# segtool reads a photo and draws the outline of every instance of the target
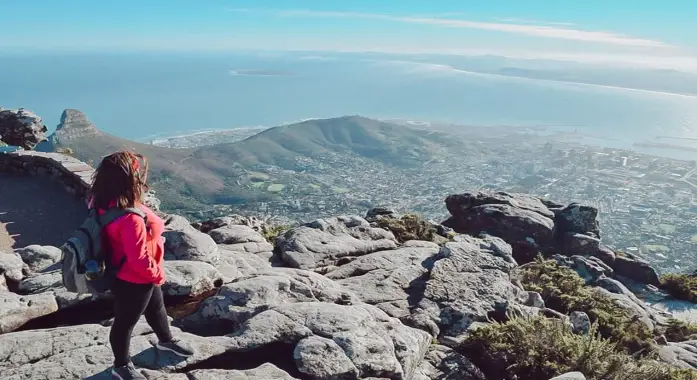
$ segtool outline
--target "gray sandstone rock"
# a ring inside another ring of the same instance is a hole
[[[599,238],[600,236],[599,225],[597,218],[598,214],[598,209],[592,206],[582,205],[575,203],[573,203],[555,212],[555,222],[560,233],[577,233],[594,236],[594,237]]]
[[[545,307],[545,303],[541,295],[537,292],[532,291],[528,291],[527,293],[528,295],[527,300],[524,304],[527,306],[538,308],[543,308]]]
[[[298,369],[303,373],[315,379],[324,380],[358,379],[359,371],[341,347],[333,340],[318,336],[313,335],[299,341],[294,350],[294,358]]]
[[[33,271],[38,272],[60,261],[62,253],[60,249],[56,247],[50,246],[31,245],[24,248],[15,249],[15,252],[21,257],[23,262]]]
[[[355,294],[359,294],[362,301],[379,307],[388,314],[394,317],[401,318],[410,314],[410,303],[422,295],[427,277],[439,251],[439,247],[433,243],[425,248],[413,247],[398,248],[394,250],[375,252],[358,258],[353,261],[327,273],[326,277],[335,280],[345,288]]]
[[[178,261],[164,261],[163,266],[166,277],[166,282],[162,287],[164,294],[168,296],[183,296],[194,297],[211,290],[222,285],[223,281],[223,275],[214,267],[206,262],[177,260]]]
[[[451,349],[445,346],[439,345],[431,345],[423,361],[414,375],[413,380],[486,380],[484,374],[466,357]]]
[[[549,380],[586,380],[586,378],[582,373],[578,372],[571,372],[569,373],[563,374],[555,377]]]
[[[162,234],[166,239],[165,243],[166,259],[201,261],[214,264],[220,259],[217,245],[210,236],[199,231],[190,226],[179,229],[166,231]]]
[[[271,269],[269,260],[273,255],[271,251],[264,251],[267,247],[262,245],[267,243],[242,243],[244,244],[226,245],[219,245],[220,260],[215,265],[218,270],[222,273],[224,283],[229,283],[241,277],[245,277],[259,272]]]
[[[658,347],[658,354],[661,361],[678,368],[697,369],[697,341],[693,340],[676,343],[669,342],[668,345]]]
[[[255,242],[258,243],[267,243],[266,239],[256,231],[250,227],[241,225],[227,225],[229,226],[220,227],[207,232],[217,244],[234,244]]]
[[[200,223],[199,229],[205,233],[217,228],[235,225],[247,226],[257,232],[261,233],[266,225],[265,221],[253,216],[245,216],[234,214],[228,216],[217,218]]]
[[[28,150],[34,149],[41,142],[47,140],[46,133],[48,130],[41,117],[26,109],[21,108],[16,110],[10,109],[0,110],[0,140],[12,146],[18,146]]]
[[[55,271],[47,273],[42,273],[31,276],[24,279],[20,282],[17,291],[22,294],[35,294],[49,291],[53,291],[63,286],[62,279],[62,275],[60,271]]]
[[[614,273],[610,267],[599,259],[595,257],[587,257],[576,255],[570,257],[559,255],[554,255],[553,258],[559,265],[567,267],[573,270],[588,283],[596,282],[600,277],[611,277]]]
[[[0,274],[5,278],[8,283],[18,283],[24,278],[25,274],[25,265],[21,258],[18,254],[14,253],[5,253],[0,250]]]
[[[22,296],[9,292],[2,291],[0,294],[0,334],[3,334],[14,331],[26,323],[36,318],[53,313],[58,310],[58,306],[52,293]],[[0,350],[2,350],[2,343],[0,343]]]
[[[0,335],[0,372],[5,380],[67,380],[89,378],[109,378],[109,370],[113,363],[113,356],[108,342],[109,328],[94,324],[40,330],[24,331]],[[153,347],[157,340],[148,325],[139,324],[134,331],[131,346],[132,360],[137,367],[151,369],[169,373],[223,353],[235,343],[233,339],[225,337],[213,337],[203,338],[173,330],[175,337],[185,340],[192,345],[196,352],[194,356],[185,360],[172,354],[160,353]]]
[[[288,268],[274,268],[276,269],[261,272],[225,285],[221,288],[217,294],[203,301],[196,312],[177,322],[177,325],[187,330],[201,334],[222,334],[231,333],[237,329],[248,319],[265,310],[285,304],[304,302],[352,303],[358,299],[333,281],[313,272]]]
[[[613,267],[614,270],[617,275],[623,276],[635,281],[656,286],[660,285],[659,277],[655,269],[651,267],[649,263],[643,260],[622,255],[618,255],[615,260]]]
[[[442,248],[440,254],[442,258],[435,263],[428,279],[423,297],[409,318],[411,324],[430,332],[442,341],[452,343],[463,337],[472,323],[488,321],[491,313],[500,312],[505,313],[507,308],[519,307],[527,299],[527,293],[511,283],[509,273],[516,265],[507,261],[495,254],[497,244],[469,236],[463,236],[460,241],[448,243]]]
[[[142,371],[147,380],[298,380],[284,371],[269,363],[266,363],[256,368],[245,370],[204,369],[196,370],[185,373],[168,374],[159,371],[147,370]]]
[[[338,217],[318,220],[293,229],[278,237],[276,242],[281,254],[282,259],[289,265],[301,269],[314,269],[325,266],[335,265],[343,258],[360,256],[382,250],[396,248],[396,241],[392,233],[382,229],[371,227],[368,222],[357,216],[342,216]]]
[[[431,338],[426,332],[402,325],[397,319],[390,317],[376,307],[366,304],[342,305],[320,302],[300,302],[296,303],[285,303],[256,315],[247,321],[239,331],[234,334],[238,346],[247,350],[281,341],[294,344],[309,336],[318,336],[334,341],[358,370],[360,379],[373,378],[403,380],[411,379],[427,351]],[[347,366],[343,365],[331,369],[325,365],[320,368],[305,370],[325,373],[327,379],[336,378],[346,372]],[[313,361],[307,360],[305,365]],[[340,353],[334,351],[332,355]]]
[[[448,196],[445,201],[448,210],[452,216],[457,217],[463,216],[469,214],[469,210],[475,207],[485,205],[494,205],[498,204],[511,206],[511,207],[534,212],[547,218],[552,219],[556,216],[540,199],[526,194],[518,193],[479,191],[480,192],[457,194]]]
[[[577,334],[583,335],[587,335],[590,331],[591,326],[591,322],[589,316],[585,312],[575,311],[569,315],[571,324],[573,325],[573,332]]]

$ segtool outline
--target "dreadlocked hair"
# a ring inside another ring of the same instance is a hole
[[[116,207],[123,208],[135,207],[136,203],[141,201],[143,194],[150,189],[146,183],[148,166],[146,158],[142,155],[126,151],[119,151],[111,154],[103,158],[94,175],[91,190],[91,194],[94,208],[107,209],[114,203]]]

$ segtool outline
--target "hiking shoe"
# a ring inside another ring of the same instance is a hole
[[[147,380],[141,373],[137,371],[137,370],[133,364],[129,362],[126,366],[120,367],[114,367],[111,372],[113,380]]]
[[[163,343],[164,342],[158,342],[156,346],[159,349],[165,351],[170,351],[179,356],[184,357],[188,357],[194,355],[194,349],[188,344],[180,340],[176,339],[172,339],[171,341]]]

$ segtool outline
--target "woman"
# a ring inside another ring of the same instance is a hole
[[[143,156],[128,152],[118,152],[107,156],[103,159],[96,171],[91,190],[91,207],[96,207],[101,215],[111,208],[138,208],[145,213],[146,219],[137,214],[127,213],[106,226],[102,234],[104,247],[109,253],[108,259],[113,266],[119,267],[111,287],[114,298],[114,319],[109,338],[114,356],[113,378],[119,380],[146,379],[135,368],[130,360],[129,349],[132,332],[141,315],[145,315],[147,321],[157,336],[159,341],[156,347],[184,357],[192,356],[193,351],[187,344],[173,338],[164,306],[161,285],[166,281],[162,265],[164,250],[162,234],[164,230],[164,221],[141,202],[142,196],[148,188],[146,183],[147,161]]]

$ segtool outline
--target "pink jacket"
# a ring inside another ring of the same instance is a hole
[[[116,276],[123,281],[140,284],[152,283],[156,285],[162,285],[165,281],[165,274],[162,266],[164,254],[164,245],[162,237],[164,230],[164,221],[142,203],[136,206],[146,213],[149,229],[147,230],[144,220],[140,216],[133,214],[124,215],[108,225],[103,232],[104,243],[109,244],[111,255],[112,264],[118,266],[125,254],[126,260]],[[101,216],[105,210],[99,210]]]

